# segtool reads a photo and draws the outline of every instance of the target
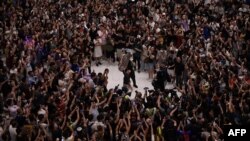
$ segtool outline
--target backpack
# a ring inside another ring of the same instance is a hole
[[[128,57],[126,56],[128,55],[123,55],[121,58],[121,60],[118,66],[119,71],[123,72],[124,71],[125,71],[128,65],[129,61]]]

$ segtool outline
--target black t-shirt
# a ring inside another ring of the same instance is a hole
[[[26,120],[26,117],[22,115],[17,115],[19,116],[16,116],[15,120],[16,120],[19,126],[21,127],[25,124]]]
[[[97,29],[93,30],[95,29],[91,29],[89,32],[92,42],[97,36]]]
[[[135,42],[133,47],[135,48],[135,53],[141,53],[142,50],[142,46],[140,42],[136,41]],[[140,50],[140,51],[139,52],[139,50]]]
[[[133,71],[134,66],[133,65],[132,61],[129,61],[128,65],[127,66],[127,70],[129,70]]]
[[[164,45],[162,44],[158,44],[154,47],[157,47],[155,48],[159,50],[164,49]]]
[[[169,141],[177,141],[177,129],[175,125],[174,127],[174,124],[172,120],[167,120],[166,122],[163,130],[164,134],[164,138]]]
[[[250,40],[250,30],[247,30],[245,37],[245,40]]]
[[[59,129],[55,130],[52,132],[53,141],[54,140],[58,139],[57,138],[61,139],[62,135],[62,131]]]
[[[147,103],[145,103],[145,108],[152,108],[156,106],[155,100],[156,102],[157,100],[158,99],[154,96],[151,95],[147,97]]]
[[[201,127],[200,125],[196,124],[190,124],[187,128],[191,131],[192,135],[191,133],[191,140],[196,140],[200,139]]]
[[[56,109],[57,109],[55,105],[51,103],[48,103],[48,110],[50,114],[48,115],[50,119],[51,118],[55,118]],[[54,114],[53,115],[53,113],[54,113]]]
[[[176,75],[181,75],[183,73],[184,69],[184,64],[181,62],[177,62],[176,60],[175,65],[175,71]]]
[[[122,35],[124,34],[119,34],[121,35],[116,35],[115,40],[115,48],[120,49],[124,48],[126,44],[125,43],[124,41],[126,41],[126,37],[124,36]]]
[[[7,97],[7,96],[11,91],[12,87],[10,83],[8,82],[7,82],[3,84],[1,90],[2,94],[3,92],[3,97]]]
[[[130,75],[127,73],[124,74],[124,80],[123,78],[124,84],[128,84],[126,85],[130,84]]]
[[[125,46],[126,44],[126,48],[132,49],[133,48],[133,44],[132,41],[129,42],[129,40],[132,40],[130,38],[128,34],[124,37],[125,39],[125,44],[126,42]]]
[[[142,12],[144,16],[148,17],[149,13],[149,11],[148,7],[144,6],[143,8],[142,6]]]
[[[183,50],[178,50],[177,55],[177,57],[181,57],[183,54]]]
[[[156,76],[158,81],[161,82],[163,82],[163,84],[166,79],[166,74],[165,70],[161,70],[159,71],[158,71]]]
[[[0,74],[0,83],[1,83],[7,79],[7,76],[3,74]]]
[[[231,67],[230,65],[230,69],[233,73],[238,74],[238,67],[236,65],[232,65]]]

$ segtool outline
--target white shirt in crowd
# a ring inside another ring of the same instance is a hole
[[[9,106],[8,108],[10,115],[10,116],[15,117],[17,115],[17,111],[19,108],[19,106],[15,105],[11,105],[13,106]]]
[[[11,124],[9,127],[9,132],[11,139],[11,141],[16,141],[17,132],[16,131],[16,127],[13,127]]]

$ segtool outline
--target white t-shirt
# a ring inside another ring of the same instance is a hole
[[[14,117],[17,115],[17,110],[20,108],[16,105],[11,105],[13,106],[9,106],[8,109],[10,113],[11,116]]]
[[[38,112],[38,115],[45,115],[46,113],[46,111],[45,110],[41,108]]]
[[[11,139],[11,141],[16,141],[16,138],[17,134],[16,129],[14,126],[13,128],[11,124],[9,127],[9,132]]]

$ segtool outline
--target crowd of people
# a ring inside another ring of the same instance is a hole
[[[249,125],[250,121],[250,23],[249,15],[250,13],[249,0],[0,0],[0,93],[0,141],[16,141],[20,140],[35,141],[173,141],[219,141],[224,138],[223,125]],[[117,77],[110,73],[108,68],[103,72],[95,72],[90,67],[94,65],[102,65],[104,59],[111,63],[119,62],[118,69],[124,73],[124,85],[113,88],[107,87],[109,77]],[[135,73],[147,73],[155,89],[151,90],[146,87],[144,91],[136,91],[133,87],[143,87],[136,84]],[[175,85],[175,89],[164,89],[167,82]],[[131,92],[136,94],[134,99],[130,98]],[[129,84],[132,77],[133,85]],[[124,55],[129,57],[124,59]]]

